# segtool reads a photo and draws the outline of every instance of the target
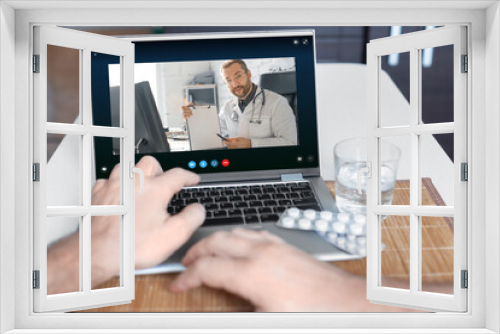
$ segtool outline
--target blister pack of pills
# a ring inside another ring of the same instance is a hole
[[[288,208],[281,216],[276,225],[286,229],[293,229],[315,231],[330,243],[350,254],[357,255],[362,257],[366,256],[366,216],[361,214],[341,213],[335,213],[328,211],[302,210],[295,208]]]

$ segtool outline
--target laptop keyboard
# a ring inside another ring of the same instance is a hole
[[[289,207],[297,207],[301,209],[309,209],[320,210],[318,202],[308,182],[283,182],[279,183],[255,184],[232,186],[202,187],[184,188],[173,197],[167,209],[169,213],[174,214],[179,212],[186,206],[192,203],[200,203],[206,207],[206,219],[203,226],[254,224],[269,222],[276,222],[281,214]]]

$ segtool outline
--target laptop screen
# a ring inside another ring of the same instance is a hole
[[[131,38],[135,45],[135,139],[136,161],[146,154],[157,158],[164,170],[175,167],[180,167],[202,173],[314,168],[319,167],[315,87],[315,55],[313,31],[289,32],[180,35],[165,37],[145,37]],[[94,53],[92,59],[93,125],[116,126],[120,125],[119,102],[120,69],[118,57]],[[119,162],[120,139],[96,137],[94,141],[97,178],[107,177],[115,164]]]

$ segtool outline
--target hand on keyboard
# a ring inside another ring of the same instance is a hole
[[[198,175],[183,169],[177,168],[164,172],[158,162],[153,157],[143,157],[137,165],[145,172],[146,176],[143,195],[136,194],[135,201],[136,208],[135,213],[136,230],[135,234],[136,244],[135,248],[136,268],[147,268],[161,263],[171,255],[187,241],[205,219],[205,210],[203,206],[197,203],[188,205],[178,213],[174,215],[168,214],[165,209],[174,195],[180,191],[183,187],[196,185],[200,179]],[[143,160],[146,168],[141,167]],[[149,168],[149,178],[147,172]]]
[[[357,294],[357,300],[364,300],[366,304],[366,282],[360,277],[350,275],[326,263],[322,262],[287,244],[279,238],[267,232],[242,229],[235,229],[230,232],[218,232],[200,241],[190,249],[182,262],[188,268],[171,283],[170,290],[174,292],[181,292],[204,285],[223,289],[247,299],[256,307],[256,311],[287,312],[326,312],[337,311],[343,308],[345,299],[352,300],[353,294]],[[350,286],[360,286],[358,291],[347,291],[345,282],[349,282]]]
[[[167,258],[188,240],[194,232],[202,223],[205,217],[205,211],[202,205],[198,204],[189,205],[177,214],[172,216],[166,212],[165,208],[176,193],[185,186],[196,185],[199,181],[199,176],[191,172],[178,168],[164,172],[156,159],[150,156],[145,156],[137,163],[136,167],[142,169],[145,175],[144,186],[144,193],[140,195],[136,192],[135,201],[135,257],[137,269],[146,268],[159,264]],[[109,180],[98,180],[93,190],[92,199],[93,203],[106,204],[119,204],[119,198],[113,198],[120,192],[112,192],[113,188],[119,185],[120,180],[119,173],[119,164],[111,173]],[[120,238],[112,237],[108,234],[119,233],[119,224],[94,224],[94,218],[107,221],[110,217],[94,217],[92,230],[93,246],[102,238],[109,240],[120,240]],[[109,258],[109,254],[114,253],[113,250],[119,250],[119,246],[111,245],[109,241],[102,243],[102,247],[97,247],[103,258]],[[138,188],[138,180],[136,180],[136,191]]]
[[[171,216],[165,209],[174,194],[184,187],[194,185],[199,182],[199,176],[191,172],[177,168],[164,173],[159,163],[153,157],[145,156],[135,165],[145,173],[144,192],[139,196],[139,181],[136,182],[135,213],[135,265],[137,269],[150,267],[162,262],[187,241],[204,220],[205,216],[205,208],[199,204],[188,205],[176,215]],[[93,216],[91,225],[92,255],[92,288],[96,287],[117,274],[120,269],[120,216]],[[47,290],[49,294],[78,291],[79,277],[78,273],[79,259],[79,233],[74,233],[51,246],[47,251]],[[120,197],[120,166],[116,165],[108,180],[97,180],[92,191],[92,205],[120,205]]]
[[[244,229],[235,229],[230,232],[217,232],[195,244],[188,252],[183,260],[187,270],[180,274],[172,283],[169,288],[172,292],[183,292],[204,285],[225,290],[238,295],[251,302],[257,311],[282,312],[410,312],[414,310],[396,307],[372,304],[366,298],[366,280],[364,276],[350,274],[328,263],[319,261],[298,249],[287,244],[278,237],[267,232]],[[444,293],[452,293],[454,287],[434,286],[432,291]],[[392,287],[403,288],[406,282],[388,279],[386,283]]]

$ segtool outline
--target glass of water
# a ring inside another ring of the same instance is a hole
[[[362,173],[360,187],[362,191],[361,195],[358,193],[357,176],[359,170],[366,167],[367,153],[367,143],[366,138],[352,138],[340,142],[335,145],[334,150],[335,186],[335,195],[338,208],[340,212],[346,212],[366,214],[366,193],[367,177],[366,173]],[[381,148],[381,165],[380,171],[381,193],[381,205],[388,205],[392,203],[393,191],[397,177],[397,170],[401,153],[400,149],[396,146],[382,139]]]

